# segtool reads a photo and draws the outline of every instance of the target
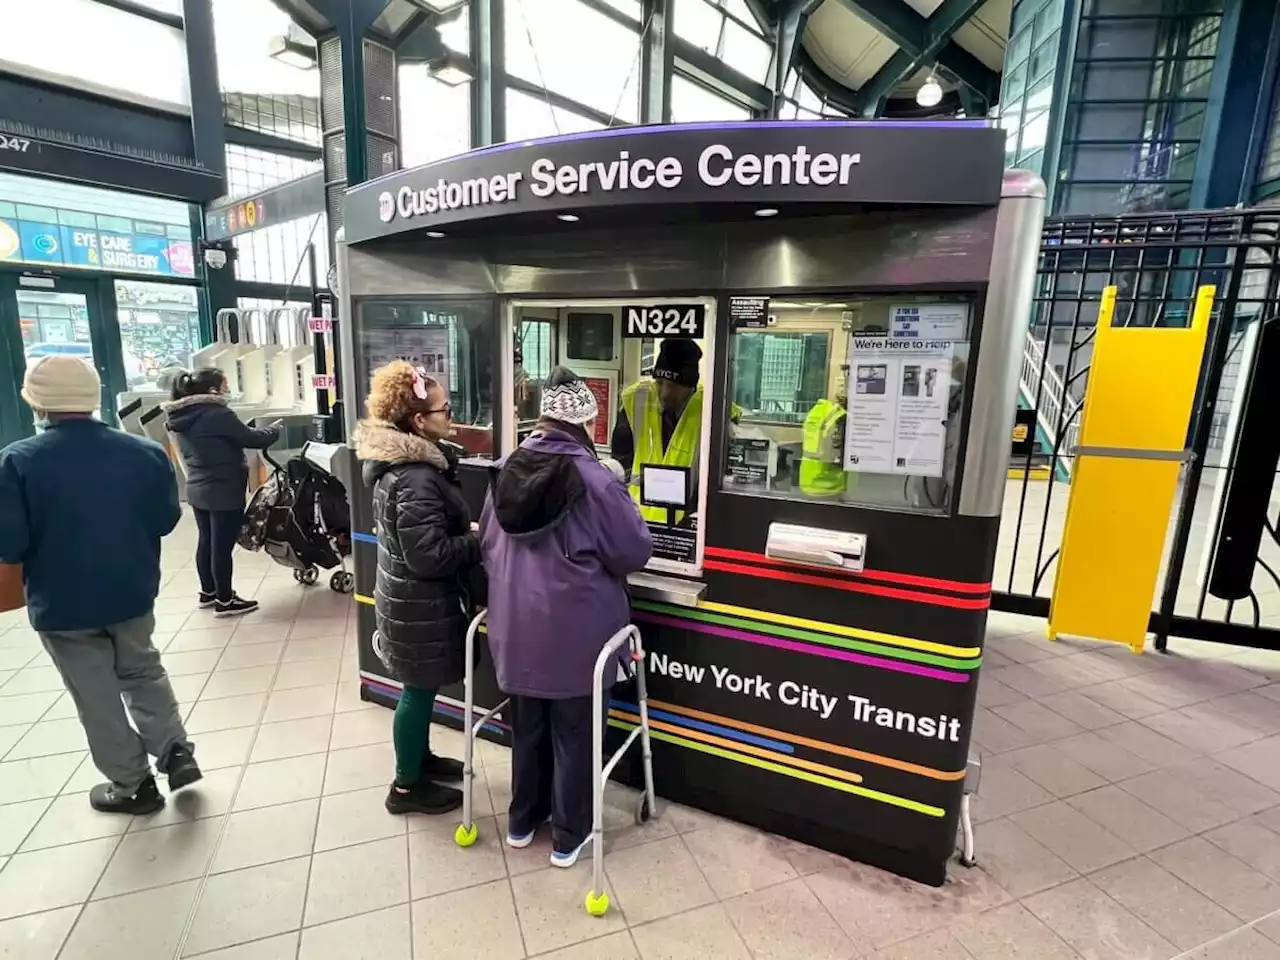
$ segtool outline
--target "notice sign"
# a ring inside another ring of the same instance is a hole
[[[440,383],[447,395],[450,390],[449,326],[438,324],[392,328],[375,328],[364,332],[362,344],[366,358],[366,382],[371,382],[374,371],[394,360],[400,359],[409,362]]]
[[[930,304],[902,305],[892,307],[890,338],[897,340],[939,340],[962,341],[967,340],[968,305],[964,303],[934,303]]]
[[[735,437],[730,439],[726,467],[726,481],[734,486],[764,489],[768,486],[769,475],[770,441],[764,438]]]
[[[954,342],[950,340],[920,340],[851,336],[848,390],[848,413],[844,457],[845,469],[852,471],[934,477],[941,476],[943,468]]]
[[[732,329],[763,329],[768,327],[768,313],[769,299],[761,297],[731,297],[729,303],[729,315]]]
[[[609,379],[602,377],[584,377],[583,381],[595,398],[597,406],[597,416],[594,422],[592,441],[598,446],[608,447],[610,440],[611,408],[612,396],[611,385]]]

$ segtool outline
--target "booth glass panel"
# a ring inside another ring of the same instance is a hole
[[[932,296],[910,297],[894,296],[825,301],[772,301],[758,319],[745,321],[730,336],[729,411],[723,491],[777,498],[936,513],[949,510],[958,454],[973,311],[968,299]]]
[[[192,353],[200,347],[200,329],[197,287],[126,280],[115,280],[114,285],[121,344],[128,389],[132,391],[155,391],[161,389],[162,371],[190,367]]]
[[[357,372],[359,394],[362,407],[374,371],[394,359],[404,359],[420,367],[447,388],[457,433],[454,439],[470,456],[491,458],[494,454],[492,378],[493,345],[492,306],[487,300],[452,300],[431,298],[372,300],[358,303],[360,322],[355,354],[364,360]]]

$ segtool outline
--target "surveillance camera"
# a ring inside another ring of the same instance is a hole
[[[767,325],[771,327],[776,325],[777,321],[776,315],[769,314],[767,318]]]
[[[214,270],[220,270],[225,267],[228,259],[226,251],[215,248],[209,248],[204,251],[204,260],[207,266]]]

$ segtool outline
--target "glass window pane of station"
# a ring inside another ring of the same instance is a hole
[[[603,124],[584,116],[553,106],[538,96],[514,90],[508,90],[506,94],[506,126],[507,140],[515,142],[557,135],[603,129]]]
[[[507,71],[512,75],[629,123],[638,120],[639,100],[638,74],[639,40],[637,32],[574,0],[512,0],[505,9]]]
[[[463,153],[471,148],[471,81],[453,85],[431,77],[425,64],[404,64],[399,67],[400,153],[402,167],[408,168]]]
[[[674,30],[677,35],[713,55],[718,55],[721,29],[724,18],[720,12],[704,0],[676,0],[674,14]]]
[[[672,77],[671,88],[672,122],[681,123],[749,120],[752,114],[748,108],[724,97],[695,82],[678,75]]]
[[[725,25],[722,58],[725,63],[755,80],[762,82],[766,81],[770,70],[771,48],[768,42],[736,23],[728,20]]]
[[[124,364],[129,391],[161,390],[164,384],[163,371],[190,367],[191,353],[200,346],[199,313],[197,302],[198,287],[129,280],[115,280],[114,287]]]
[[[492,457],[494,450],[492,381],[493,334],[491,305],[486,301],[417,299],[378,300],[358,302],[361,323],[356,355],[364,359],[357,371],[359,397],[367,397],[373,371],[395,359],[404,359],[420,367],[446,387],[457,433],[453,439],[471,456]]]
[[[731,337],[729,417],[723,490],[786,499],[880,507],[918,512],[944,512],[949,508],[958,450],[972,319],[972,303],[962,297],[897,295],[843,300],[772,301],[764,319],[735,329]]]

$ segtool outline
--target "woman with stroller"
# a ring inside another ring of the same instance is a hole
[[[185,469],[187,498],[193,510],[198,528],[196,563],[200,582],[199,607],[213,609],[217,617],[241,616],[258,608],[257,601],[238,597],[233,588],[233,553],[243,521],[249,477],[245,449],[267,449],[280,437],[280,421],[262,429],[246,426],[228,406],[228,383],[221,370],[210,367],[191,372],[180,371],[173,377],[171,389],[172,401],[163,405],[167,415],[167,428],[173,435]]]
[[[500,689],[511,697],[513,736],[512,796],[507,844],[518,849],[530,845],[538,826],[551,819],[553,866],[571,867],[590,838],[592,815],[592,691],[595,660],[608,640],[631,621],[626,576],[645,567],[652,551],[651,535],[628,491],[620,465],[599,462],[591,436],[598,407],[593,392],[571,371],[558,366],[542,389],[539,421],[532,435],[500,465],[480,522],[482,551],[489,580],[488,638]],[[611,685],[617,670],[607,669],[604,680]]]
[[[445,442],[453,432],[450,403],[441,383],[405,361],[394,361],[374,372],[366,409],[370,418],[362,422],[354,438],[355,455],[363,462],[363,481],[373,488],[373,513],[377,526],[377,570],[374,594],[378,643],[383,660],[404,686],[392,723],[397,770],[384,805],[390,813],[444,814],[462,805],[461,791],[442,784],[462,779],[462,763],[432,754],[428,738],[437,689],[463,679],[465,635],[468,624],[467,584],[480,562],[479,545],[457,479],[457,446]]]

